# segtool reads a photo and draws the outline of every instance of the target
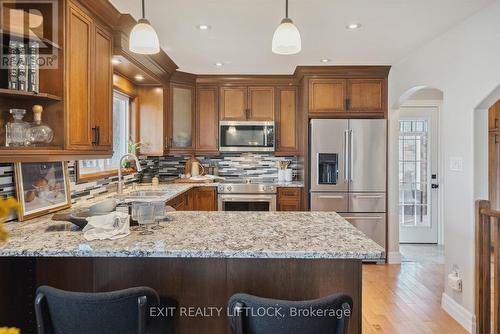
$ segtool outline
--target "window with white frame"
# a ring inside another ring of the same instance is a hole
[[[113,156],[108,159],[104,159],[82,160],[78,161],[78,177],[83,178],[87,176],[97,175],[117,172],[120,158],[125,154],[128,153],[128,149],[130,128],[130,111],[129,113],[130,99],[128,96],[114,90],[113,99]]]

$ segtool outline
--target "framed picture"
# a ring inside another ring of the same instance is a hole
[[[40,216],[71,207],[71,196],[67,166],[67,162],[36,162],[34,163],[16,163],[15,168],[16,186],[17,196],[19,203],[18,220],[22,221]]]

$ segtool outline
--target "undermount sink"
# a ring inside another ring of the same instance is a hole
[[[129,198],[132,197],[138,198],[151,197],[160,197],[165,195],[167,193],[160,191],[134,191],[130,193],[125,196]]]

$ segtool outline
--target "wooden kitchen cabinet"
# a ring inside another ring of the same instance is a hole
[[[385,79],[337,79],[324,78],[320,79],[309,79],[309,113],[315,114],[356,113],[377,113],[384,114],[385,106]]]
[[[67,10],[67,26],[66,43],[67,47],[66,68],[66,97],[67,103],[66,148],[70,149],[94,151],[99,150],[105,150],[112,154],[112,65],[111,61],[113,46],[111,33],[101,26],[87,13],[79,6],[69,0]]]
[[[297,99],[298,101],[297,89],[293,87],[292,88],[286,87],[286,88],[277,88],[277,101],[278,101],[275,120],[276,120],[276,150],[275,154],[278,156],[298,154],[299,149],[298,130]]]
[[[270,121],[274,120],[274,87],[254,86],[250,87],[220,87],[220,120],[225,121]]]
[[[274,108],[275,104],[274,99],[274,87],[248,87],[248,120],[257,121],[272,121],[274,118]]]
[[[302,188],[291,188],[281,187],[277,189],[277,211],[301,211],[301,192]]]
[[[195,146],[194,140],[195,116],[195,88],[189,85],[181,84],[171,84],[171,90],[170,98],[171,104],[169,121],[170,137],[167,146],[170,152],[177,152],[188,153],[193,151]]]
[[[500,101],[499,99],[489,110],[489,114],[488,112],[489,118],[488,123],[489,131],[499,131],[500,129]]]
[[[194,188],[193,205],[193,211],[217,211],[217,192],[215,187],[200,187]]]
[[[164,152],[164,89],[160,86],[139,86],[137,89],[138,116],[139,120],[138,124],[139,130],[139,141],[143,144],[140,149],[140,155],[157,156],[163,156]]]
[[[70,111],[68,114],[68,124],[66,130],[67,134],[66,138],[67,147],[71,149],[79,149],[88,150],[92,149],[94,138],[92,119],[91,114],[92,70],[92,63],[93,23],[91,17],[87,15],[77,6],[71,2],[68,2],[67,40],[68,58],[67,56],[66,91],[67,107]]]
[[[218,92],[217,87],[198,87],[196,93],[196,153],[218,153],[219,147],[219,124],[218,101]]]
[[[196,187],[176,197],[166,204],[178,211],[217,211],[217,192],[215,187]]]
[[[94,55],[94,62],[93,97],[93,123],[98,136],[95,146],[98,149],[111,151],[113,146],[113,119],[112,115],[113,105],[113,69],[110,63],[113,53],[113,44],[111,35],[106,29],[98,25],[95,26]]]
[[[220,90],[220,119],[226,121],[241,121],[246,119],[247,105],[247,87],[222,87]]]
[[[346,111],[347,87],[345,79],[311,79],[309,82],[309,112],[314,113],[321,113],[342,112]]]
[[[348,87],[348,97],[347,110],[355,112],[383,112],[384,104],[383,106],[384,96],[384,80],[380,79],[351,79],[347,81]]]

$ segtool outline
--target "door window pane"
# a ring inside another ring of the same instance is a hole
[[[430,209],[429,196],[430,183],[428,177],[428,170],[429,166],[428,161],[429,154],[428,135],[428,120],[401,120],[400,125],[399,152],[399,179],[400,197],[399,201],[400,209],[400,224],[403,226],[422,226],[429,227],[431,222],[429,213]]]

